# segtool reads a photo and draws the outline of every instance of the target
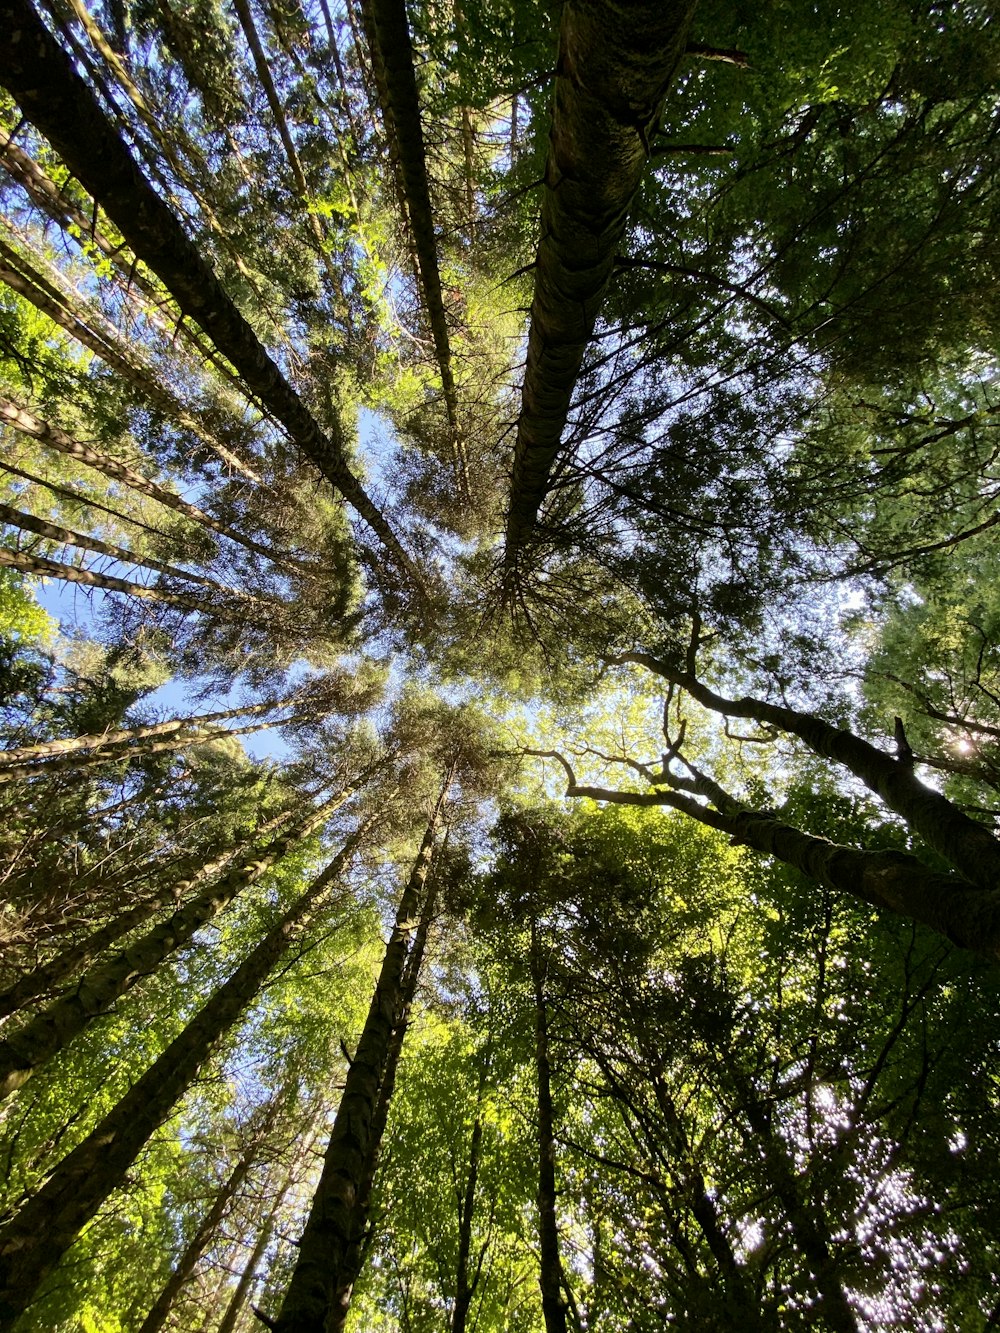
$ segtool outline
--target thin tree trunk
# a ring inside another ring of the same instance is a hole
[[[121,952],[85,973],[73,991],[52,1003],[17,1032],[0,1042],[0,1100],[24,1085],[33,1074],[91,1022],[106,1013],[112,1005],[179,948],[189,942],[195,933],[233,900],[270,870],[291,848],[315,832],[357,789],[351,786],[312,812],[292,829],[272,841],[250,861],[239,864]]]
[[[113,745],[128,744],[151,737],[168,735],[175,732],[242,717],[250,717],[281,710],[294,704],[299,697],[293,694],[283,699],[272,700],[185,718],[176,718],[153,724],[42,742],[27,746],[0,751],[0,766],[8,766],[56,755],[94,750]]]
[[[288,1193],[295,1182],[296,1169],[293,1165],[267,1214],[250,1255],[241,1273],[235,1289],[215,1333],[232,1333],[245,1306],[252,1286],[272,1238],[278,1214]]]
[[[489,1065],[488,1055],[480,1071],[477,1093],[476,1114],[471,1136],[465,1192],[459,1206],[459,1243],[456,1267],[456,1292],[449,1333],[466,1333],[469,1312],[479,1279],[479,1271],[470,1278],[470,1266],[473,1219],[483,1133],[483,1123],[481,1107]]]
[[[261,556],[276,565],[290,564],[306,572],[314,572],[314,565],[287,552],[275,550],[240,533],[169,490],[156,484],[126,465],[69,436],[55,424],[41,420],[24,406],[0,394],[0,420],[51,448],[152,499],[213,532]]]
[[[419,575],[382,512],[375,506],[348,465],[339,427],[325,434],[268,353],[166,203],[153,190],[68,57],[42,23],[27,0],[0,0],[0,29],[19,37],[0,46],[0,82],[11,92],[28,118],[46,135],[58,153],[115,224],[136,255],[160,278],[185,316],[197,322],[232,364],[250,389],[285,427],[293,441],[316,465],[379,537],[388,555],[419,591],[423,585]]]
[[[97,247],[115,268],[122,291],[129,299],[137,288],[150,304],[146,309],[147,316],[165,336],[173,336],[171,330],[185,339],[197,355],[241,391],[238,381],[213,348],[202,339],[192,326],[178,320],[168,298],[133,260],[97,228],[93,219],[86,216],[36,162],[16,144],[6,130],[0,128],[0,163],[21,186],[39,209],[58,224],[68,236],[83,238]]]
[[[340,875],[373,821],[353,835],[301,897],[290,907],[245,960],[102,1121],[51,1173],[42,1187],[0,1231],[0,1327],[9,1328],[30,1305],[41,1282],[52,1271],[81,1230],[124,1179],[140,1150],[164,1120],[306,923],[315,904]]]
[[[77,771],[160,753],[173,753],[233,737],[250,735],[280,725],[314,719],[315,713],[308,712],[241,726],[172,737],[161,741],[146,741],[132,747],[110,752],[83,753],[57,756],[31,764],[26,763],[7,769],[0,767],[0,785],[17,782],[58,772]]]
[[[107,948],[149,920],[170,902],[183,903],[199,885],[203,884],[225,869],[238,854],[238,849],[228,848],[224,853],[200,866],[194,873],[155,892],[146,899],[135,904],[83,939],[68,946],[47,962],[37,967],[0,994],[0,1017],[8,1017],[78,973]],[[284,811],[255,832],[255,837],[260,839],[269,837],[292,817],[292,811]]]
[[[280,1097],[275,1096],[250,1142],[238,1158],[232,1170],[217,1192],[210,1208],[198,1226],[139,1329],[139,1333],[160,1333],[168,1319],[177,1296],[190,1279],[205,1250],[214,1239],[230,1205],[265,1146],[267,1137],[274,1125],[281,1102]]]
[[[43,557],[0,547],[0,565],[42,578],[55,578],[61,581],[109,591],[120,592],[140,599],[160,602],[194,612],[205,613],[211,609],[211,604],[199,602],[194,596],[169,592],[156,586],[146,586],[113,576],[75,567]]]
[[[433,854],[435,838],[454,772],[453,767],[442,785],[399,907],[362,1035],[350,1067],[325,1157],[324,1167],[298,1248],[298,1259],[278,1317],[272,1324],[273,1333],[324,1333],[332,1311],[338,1276],[344,1270],[351,1246],[356,1204],[362,1191],[372,1143],[374,1121],[393,1034],[400,1012],[404,969]]]
[[[94,311],[74,310],[67,294],[57,290],[15,250],[0,241],[0,280],[94,353],[170,420],[193,435],[228,466],[259,483],[261,479],[258,473],[234,454],[164,387],[152,369],[136,362],[134,353],[125,347],[114,331],[100,328],[103,319]]]
[[[540,1263],[539,1281],[546,1333],[566,1333],[567,1323],[556,1211],[555,1148],[548,1041],[548,1017],[544,991],[545,967],[540,951],[536,921],[533,916],[531,924],[531,953],[530,962],[535,1002],[535,1053],[537,1088],[538,1207],[539,1217]]]
[[[604,301],[633,200],[649,157],[649,140],[658,122],[669,85],[684,53],[694,0],[665,5],[661,0],[635,0],[626,6],[607,0],[568,0],[562,11],[554,101],[526,361],[506,528],[505,561],[508,571],[516,570],[518,554],[545,496],[584,355]]]
[[[273,599],[249,596],[203,575],[187,571],[144,554],[139,554],[87,534],[82,534],[0,502],[0,522],[58,543],[115,559],[121,563],[147,569],[171,578],[192,583],[225,597],[249,604],[265,604]]]

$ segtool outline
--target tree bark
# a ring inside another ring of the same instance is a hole
[[[170,901],[181,903],[199,886],[225,869],[238,853],[237,849],[229,848],[219,856],[199,867],[193,874],[167,886],[122,912],[85,938],[66,947],[47,962],[35,968],[0,994],[0,1019],[18,1011],[78,973],[107,948],[149,920]],[[284,811],[257,831],[256,838],[265,838],[291,819],[291,811]]]
[[[361,9],[372,58],[387,136],[393,141],[401,169],[406,217],[413,237],[424,300],[441,377],[449,425],[454,439],[459,440],[457,396],[451,359],[449,332],[441,285],[434,220],[427,170],[411,37],[404,0],[361,0]]]
[[[574,387],[609,284],[633,200],[649,156],[649,144],[676,69],[683,56],[694,0],[666,4],[659,0],[568,0],[562,11],[554,100],[526,361],[506,527],[505,562],[508,572],[516,569],[518,553],[537,516],[560,445]]]
[[[16,99],[25,115],[45,134],[61,157],[115,224],[136,255],[160,278],[185,316],[197,322],[232,364],[250,389],[286,428],[292,440],[316,465],[376,533],[390,557],[418,589],[422,586],[420,577],[383,514],[377,509],[348,465],[339,425],[324,433],[249,325],[166,203],[155,193],[69,58],[35,14],[28,0],[0,0],[0,26],[9,36],[0,50],[0,81]]]
[[[347,1079],[325,1156],[324,1167],[298,1248],[298,1259],[278,1317],[272,1325],[273,1333],[324,1333],[331,1315],[339,1275],[344,1271],[351,1245],[356,1206],[363,1189],[373,1141],[373,1126],[393,1033],[400,1015],[404,969],[433,854],[436,834],[454,773],[453,767],[442,785],[399,907],[365,1024]]]
[[[0,547],[0,565],[42,578],[55,578],[61,581],[109,591],[120,592],[144,600],[157,601],[193,612],[208,612],[211,604],[199,602],[194,596],[170,592],[155,586],[149,587],[116,577],[69,565],[43,557]]]
[[[264,604],[271,599],[249,596],[205,576],[181,569],[144,554],[139,554],[87,534],[82,534],[0,502],[0,523],[28,532],[52,541],[111,558],[121,563],[147,569],[173,579],[194,584],[226,597],[249,604]]]
[[[245,960],[101,1122],[53,1171],[42,1187],[0,1231],[0,1328],[9,1329],[30,1305],[39,1286],[113,1190],[120,1185],[140,1150],[163,1121],[309,919],[313,907],[344,869],[372,821],[354,835],[298,900],[290,907]]]
[[[436,896],[433,884],[426,893],[419,924],[406,962],[401,983],[400,1013],[393,1031],[378,1094],[378,1099],[372,1122],[369,1145],[363,1175],[351,1219],[351,1240],[343,1267],[337,1276],[332,1307],[324,1333],[343,1333],[355,1284],[362,1270],[370,1236],[368,1226],[372,1197],[400,1059],[419,978]]]
[[[106,326],[96,311],[75,309],[66,293],[58,291],[16,251],[0,241],[0,280],[94,353],[170,420],[192,435],[230,467],[256,482],[262,481],[259,474],[242,461],[164,386],[150,367],[137,363],[134,351],[123,345],[117,334]]]
[[[169,490],[156,484],[126,465],[71,437],[54,424],[40,419],[24,406],[0,394],[0,420],[51,448],[152,499],[218,535],[240,545],[276,565],[290,564],[309,573],[314,568],[309,561],[300,559],[287,552],[277,551],[240,533]]]
[[[214,1238],[233,1199],[260,1155],[268,1134],[273,1127],[280,1105],[280,1099],[276,1095],[248,1145],[239,1156],[230,1173],[217,1192],[211,1207],[199,1224],[139,1329],[139,1333],[159,1333],[168,1320],[175,1300],[192,1275],[202,1255]]]
[[[617,662],[632,662],[646,667],[683,690],[708,709],[728,717],[747,718],[798,737],[816,754],[843,766],[861,780],[927,844],[954,866],[967,880],[981,888],[1000,890],[1000,843],[984,826],[973,820],[940,793],[925,785],[913,772],[911,760],[895,758],[851,732],[833,726],[816,715],[748,697],[733,699],[723,697],[700,682],[692,671],[675,671],[646,653],[635,653],[613,659]]]
[[[469,1163],[464,1196],[459,1206],[459,1244],[456,1268],[456,1292],[449,1333],[465,1333],[472,1301],[479,1281],[479,1270],[470,1279],[470,1266],[472,1239],[472,1228],[483,1134],[483,1123],[481,1107],[488,1070],[489,1056],[481,1068],[477,1093],[476,1115],[470,1140]]]
[[[539,1280],[546,1333],[566,1333],[567,1323],[566,1304],[563,1294],[563,1274],[560,1256],[556,1204],[557,1196],[555,1180],[555,1145],[548,1040],[548,1017],[544,988],[546,968],[541,955],[536,922],[533,916],[531,924],[531,954],[530,961],[535,1003],[535,1055],[537,1090],[538,1206],[539,1218],[540,1264]]]
[[[356,787],[348,787],[248,860],[240,863],[120,953],[84,974],[76,988],[47,1007],[17,1032],[0,1042],[0,1100],[24,1085],[34,1073],[92,1021],[106,1013],[112,1004],[157,967],[236,897],[256,881],[297,844],[319,828],[330,815],[353,795]]]

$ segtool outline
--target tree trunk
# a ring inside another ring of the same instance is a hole
[[[278,566],[290,564],[306,572],[313,572],[314,565],[287,552],[277,551],[240,533],[174,493],[158,485],[124,464],[69,436],[56,425],[38,418],[24,406],[0,394],[0,420],[51,448],[152,499],[211,531],[238,544]]]
[[[173,566],[149,556],[137,553],[86,534],[81,534],[52,522],[24,512],[0,502],[0,523],[40,536],[48,540],[112,558],[122,563],[148,569],[174,579],[196,584],[227,598],[251,604],[263,605],[269,600],[246,595],[236,590],[225,586],[210,578]]]
[[[156,586],[149,587],[116,577],[65,564],[43,557],[0,547],[0,565],[42,578],[55,578],[61,581],[109,591],[119,592],[145,600],[157,601],[193,612],[207,612],[212,604],[199,602],[194,596],[169,592]]]
[[[407,219],[412,232],[426,308],[441,377],[449,425],[454,440],[459,438],[457,396],[451,359],[449,334],[440,278],[433,212],[430,196],[411,37],[404,0],[361,0],[361,9],[372,55],[387,135],[394,140],[402,175]],[[381,68],[383,79],[377,77]]]
[[[343,1333],[355,1284],[361,1272],[368,1247],[365,1242],[371,1237],[368,1227],[372,1196],[400,1058],[409,1024],[410,1013],[417,987],[436,896],[433,883],[427,891],[419,923],[406,963],[401,984],[400,1013],[393,1031],[378,1094],[378,1101],[372,1121],[367,1157],[351,1220],[351,1241],[343,1267],[337,1276],[332,1307],[324,1333]]]
[[[466,1333],[469,1312],[479,1279],[479,1271],[470,1277],[470,1266],[473,1219],[483,1132],[481,1105],[489,1066],[489,1056],[481,1068],[477,1093],[477,1108],[470,1141],[469,1162],[464,1197],[459,1208],[459,1244],[456,1268],[456,1292],[449,1333]]]
[[[531,966],[535,1003],[535,1053],[538,1109],[537,1134],[539,1180],[537,1198],[539,1217],[540,1263],[539,1281],[546,1333],[566,1333],[567,1323],[556,1209],[555,1148],[548,1041],[548,1019],[544,988],[546,967],[541,955],[536,922],[533,916],[531,924]]]
[[[109,753],[102,751],[59,755],[31,764],[26,763],[7,768],[0,766],[0,785],[16,782],[57,772],[76,771],[160,753],[177,752],[221,739],[252,734],[283,724],[295,722],[315,717],[312,713],[291,715],[281,719],[273,719],[241,726],[172,737],[163,741],[147,740],[132,747]]]
[[[369,820],[347,843],[230,977],[95,1129],[51,1173],[42,1187],[0,1232],[0,1327],[9,1328],[31,1303],[40,1284],[54,1268],[84,1226],[123,1179],[139,1152],[163,1121],[310,918],[312,908],[342,872],[373,822]]]
[[[212,1205],[200,1223],[139,1329],[139,1333],[159,1333],[169,1318],[175,1300],[192,1275],[203,1253],[215,1237],[230,1205],[265,1146],[267,1137],[274,1125],[281,1102],[276,1095],[248,1145],[238,1158],[232,1170],[217,1192]]]
[[[375,1116],[393,1034],[400,1016],[404,969],[433,854],[435,838],[454,772],[453,767],[442,785],[399,907],[365,1024],[347,1079],[325,1156],[324,1167],[299,1244],[298,1260],[279,1314],[272,1326],[274,1333],[324,1333],[332,1312],[338,1277],[345,1269],[352,1241],[352,1226],[370,1158]]]
[[[55,289],[17,252],[0,241],[0,279],[83,345],[92,351],[170,420],[189,432],[226,464],[259,483],[261,477],[234,454],[164,387],[153,369],[136,362],[133,351],[122,344],[116,332],[101,325],[103,320],[96,311],[75,310],[66,294]]]
[[[26,116],[46,135],[63,160],[109,216],[137,256],[160,278],[186,317],[198,323],[233,365],[249,388],[285,427],[293,441],[317,466],[381,539],[388,555],[419,590],[422,580],[383,514],[375,506],[348,465],[339,426],[325,435],[164,201],[152,189],[70,60],[25,0],[0,0],[0,28],[12,37],[0,47],[0,81],[17,100]]]
[[[536,518],[558,450],[584,353],[598,318],[624,234],[629,212],[649,155],[649,140],[656,127],[671,79],[684,52],[694,0],[636,0],[626,5],[607,0],[568,0],[562,11],[554,102],[526,360],[507,519],[505,561],[508,572],[516,568],[518,552]]]
[[[0,1042],[0,1099],[24,1085],[34,1073],[92,1021],[106,1013],[112,1004],[157,967],[236,897],[266,873],[289,850],[320,827],[330,815],[353,795],[357,787],[350,787],[315,810],[294,828],[278,837],[248,862],[240,863],[162,922],[102,965],[89,969],[72,992],[55,1001],[17,1032]]]
[[[748,719],[799,737],[813,752],[844,767],[862,781],[926,843],[955,867],[967,880],[981,888],[1000,890],[1000,842],[982,825],[973,820],[940,793],[926,786],[913,772],[911,756],[895,758],[851,732],[834,727],[816,715],[746,697],[734,700],[725,698],[701,683],[691,671],[677,672],[646,653],[632,653],[613,660],[640,664],[683,690],[708,709],[725,716]]]
[[[7,1017],[75,975],[91,962],[105,949],[150,919],[170,901],[183,902],[194,889],[220,872],[234,859],[234,849],[230,848],[215,859],[204,864],[193,874],[156,892],[113,918],[84,939],[68,946],[47,962],[37,967],[0,995],[0,1017]],[[291,811],[284,811],[256,832],[256,838],[268,837],[291,818]]]
[[[32,745],[0,751],[0,767],[56,755],[99,749],[109,745],[126,744],[156,736],[164,736],[180,730],[203,727],[208,724],[231,720],[238,717],[255,716],[289,707],[297,701],[298,696],[293,695],[283,698],[185,718],[176,718],[153,724],[42,742]]]

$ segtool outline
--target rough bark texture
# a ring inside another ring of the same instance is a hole
[[[0,1232],[0,1328],[8,1329],[30,1305],[41,1282],[52,1271],[81,1230],[123,1178],[149,1137],[159,1127],[224,1035],[250,1001],[309,916],[310,909],[346,866],[365,830],[359,830],[233,974],[85,1140],[58,1164],[43,1186]]]
[[[172,211],[149,184],[68,57],[36,15],[27,0],[0,0],[0,28],[7,36],[0,48],[0,80],[115,224],[136,255],[160,278],[186,317],[196,321],[233,365],[249,388],[285,427],[293,441],[318,467],[379,537],[390,556],[419,588],[420,578],[388,523],[349,468],[339,434],[324,433],[241,314]]]
[[[54,1002],[13,1035],[0,1042],[0,1099],[24,1085],[34,1073],[89,1023],[106,1012],[114,1002],[150,973],[169,955],[190,940],[197,931],[240,893],[270,869],[292,846],[315,831],[354,791],[350,788],[315,811],[289,831],[275,839],[250,861],[241,863],[118,954],[86,973],[74,990]]]
[[[92,571],[68,565],[43,557],[0,547],[0,565],[43,578],[52,578],[110,591],[121,592],[141,599],[157,601],[176,606],[195,612],[206,610],[194,597],[170,592],[157,587],[148,587],[110,575],[98,574]]]
[[[299,1257],[280,1312],[272,1327],[274,1333],[324,1333],[332,1310],[339,1274],[344,1270],[350,1250],[355,1209],[363,1186],[373,1138],[373,1124],[393,1033],[400,1014],[404,968],[432,858],[435,836],[451,782],[450,773],[439,794],[399,907],[365,1024],[345,1085],[306,1226],[299,1242]]]
[[[541,957],[536,925],[533,919],[531,943],[531,968],[535,999],[536,1038],[535,1053],[537,1088],[537,1137],[539,1180],[537,1199],[539,1216],[540,1265],[539,1280],[546,1333],[566,1333],[567,1325],[566,1305],[562,1292],[562,1275],[556,1210],[555,1147],[548,1041],[548,1017],[544,991],[545,967]]]
[[[444,307],[414,65],[414,56],[404,0],[362,0],[361,8],[388,137],[393,140],[401,170],[407,216],[415,248],[424,299],[441,376],[450,428],[455,438],[458,434],[456,386],[452,369],[447,317]]]
[[[368,1224],[375,1181],[381,1157],[381,1147],[388,1120],[399,1062],[409,1024],[410,1013],[416,992],[436,897],[434,887],[427,890],[419,924],[406,962],[401,984],[400,1013],[391,1039],[372,1123],[367,1158],[351,1221],[351,1240],[343,1266],[337,1277],[333,1302],[326,1326],[326,1333],[343,1333],[346,1323],[355,1284],[362,1270],[370,1239]]]
[[[517,430],[506,534],[506,566],[514,569],[520,547],[537,516],[559,448],[582,359],[598,318],[625,230],[628,215],[649,155],[649,141],[660,116],[667,90],[683,53],[695,0],[568,0],[562,15],[553,111],[525,371]]]

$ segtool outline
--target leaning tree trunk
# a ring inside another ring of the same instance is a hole
[[[480,1262],[476,1272],[470,1275],[472,1240],[472,1229],[483,1135],[482,1101],[489,1068],[489,1054],[480,1070],[477,1092],[476,1114],[470,1139],[469,1164],[464,1195],[459,1205],[459,1242],[456,1269],[456,1292],[449,1333],[466,1333],[469,1311],[479,1280],[484,1250],[480,1252]]]
[[[197,322],[230,361],[249,388],[285,427],[294,443],[308,456],[379,537],[388,555],[419,590],[423,583],[391,526],[349,467],[339,426],[325,434],[227,293],[172,211],[149,184],[70,59],[47,30],[27,0],[0,0],[0,27],[11,39],[0,45],[0,83],[11,93],[28,119],[44,133],[69,168],[109,216],[135,254],[160,278],[185,316]]]
[[[139,1329],[139,1333],[159,1333],[168,1320],[177,1297],[191,1277],[202,1255],[215,1238],[232,1201],[242,1186],[250,1171],[259,1159],[281,1104],[279,1096],[275,1096],[263,1119],[256,1129],[250,1142],[238,1158],[229,1175],[217,1191],[211,1207],[202,1219]]]
[[[361,9],[371,52],[387,136],[393,141],[401,168],[406,216],[414,242],[424,299],[442,380],[447,415],[456,449],[460,450],[456,386],[452,366],[448,325],[443,299],[414,64],[414,55],[404,0],[361,0]]]
[[[442,785],[400,903],[362,1035],[350,1067],[325,1156],[324,1167],[298,1247],[298,1259],[278,1317],[272,1324],[273,1333],[326,1333],[327,1323],[332,1314],[338,1277],[344,1270],[350,1252],[356,1205],[363,1188],[373,1140],[373,1127],[393,1034],[400,1017],[404,969],[431,862],[436,835],[454,772],[453,767]]]
[[[90,311],[74,308],[70,298],[50,284],[16,251],[0,242],[0,279],[78,341],[91,350],[170,420],[193,435],[228,466],[238,470],[253,481],[261,482],[260,476],[231,452],[217,437],[162,384],[154,371],[136,360],[134,351],[124,344],[115,331],[106,326]]]
[[[0,547],[0,565],[41,578],[54,578],[63,582],[74,583],[93,588],[123,593],[144,600],[156,601],[194,612],[205,612],[211,608],[212,603],[199,601],[195,596],[170,592],[157,586],[147,586],[116,577],[69,565],[43,557]]]
[[[40,536],[47,540],[112,558],[121,563],[147,569],[179,581],[193,583],[225,597],[251,604],[271,600],[249,597],[206,576],[174,566],[148,555],[135,552],[87,534],[80,533],[0,502],[0,523]]]
[[[119,482],[230,541],[238,544],[278,566],[290,565],[311,573],[314,567],[310,562],[283,551],[277,551],[244,535],[173,492],[151,481],[138,472],[117,460],[94,449],[91,445],[73,438],[53,423],[42,420],[22,404],[0,394],[0,421],[56,451],[75,460],[100,473],[106,478]]]
[[[106,949],[153,917],[169,902],[183,903],[198,886],[213,878],[228,866],[238,852],[230,847],[218,857],[202,865],[192,874],[175,883],[171,883],[116,915],[104,925],[81,940],[67,946],[47,962],[38,966],[0,994],[0,1019],[18,1011],[78,973]],[[256,832],[257,839],[268,837],[291,819],[291,812],[285,810]]]
[[[73,1037],[107,1012],[111,1005],[186,943],[241,892],[254,883],[295,846],[321,826],[331,814],[353,795],[357,787],[349,787],[314,811],[296,827],[272,841],[263,851],[251,853],[252,859],[239,864],[121,952],[85,973],[73,990],[44,1009],[17,1032],[0,1042],[0,1099],[7,1096],[25,1084],[43,1064],[64,1048]]]
[[[327,1320],[325,1333],[343,1333],[355,1284],[362,1270],[370,1239],[369,1224],[372,1197],[400,1059],[419,978],[436,896],[433,884],[427,891],[419,923],[406,963],[401,984],[400,1014],[393,1032],[378,1094],[378,1101],[372,1121],[367,1157],[351,1220],[351,1240],[343,1266],[337,1277],[332,1308]]]
[[[627,5],[610,0],[568,0],[562,10],[554,101],[526,361],[516,439],[506,531],[505,561],[508,571],[516,569],[519,550],[536,519],[560,445],[574,387],[608,287],[633,200],[649,156],[649,142],[659,119],[666,94],[684,50],[695,0],[633,0]]]
[[[274,925],[247,958],[100,1123],[49,1175],[44,1185],[0,1231],[0,1329],[8,1330],[32,1303],[38,1288],[107,1198],[123,1181],[139,1152],[163,1121],[309,920],[314,907],[345,868],[373,820],[357,831],[319,876]]]
[[[858,849],[812,835],[782,821],[771,812],[748,810],[703,774],[692,780],[657,775],[717,804],[716,810],[681,791],[625,792],[576,782],[569,762],[555,751],[524,751],[559,760],[568,776],[567,795],[616,804],[674,807],[703,824],[729,835],[734,841],[780,860],[828,889],[858,898],[872,906],[919,921],[958,945],[996,960],[1000,959],[1000,891],[980,889],[959,875],[936,872],[916,858],[900,851]]]
[[[133,746],[107,752],[103,750],[53,756],[32,764],[24,763],[8,768],[0,767],[0,785],[65,771],[75,771],[163,753],[176,752],[222,739],[253,734],[280,725],[285,725],[311,718],[314,714],[294,714],[280,719],[271,719],[242,726],[174,736],[163,740],[146,739]]]
[[[537,1089],[538,1206],[539,1218],[540,1264],[539,1280],[546,1333],[566,1333],[567,1325],[566,1303],[563,1294],[563,1275],[560,1254],[556,1211],[555,1148],[548,1035],[548,1016],[544,988],[546,968],[541,955],[536,921],[533,917],[531,924],[531,949],[530,964],[535,998],[535,1054]]]
[[[16,748],[0,750],[0,767],[7,767],[59,755],[100,749],[104,747],[137,742],[151,737],[162,736],[240,717],[254,716],[288,707],[294,704],[300,696],[293,694],[283,699],[272,700],[185,718],[175,718],[152,724],[47,741]]]

